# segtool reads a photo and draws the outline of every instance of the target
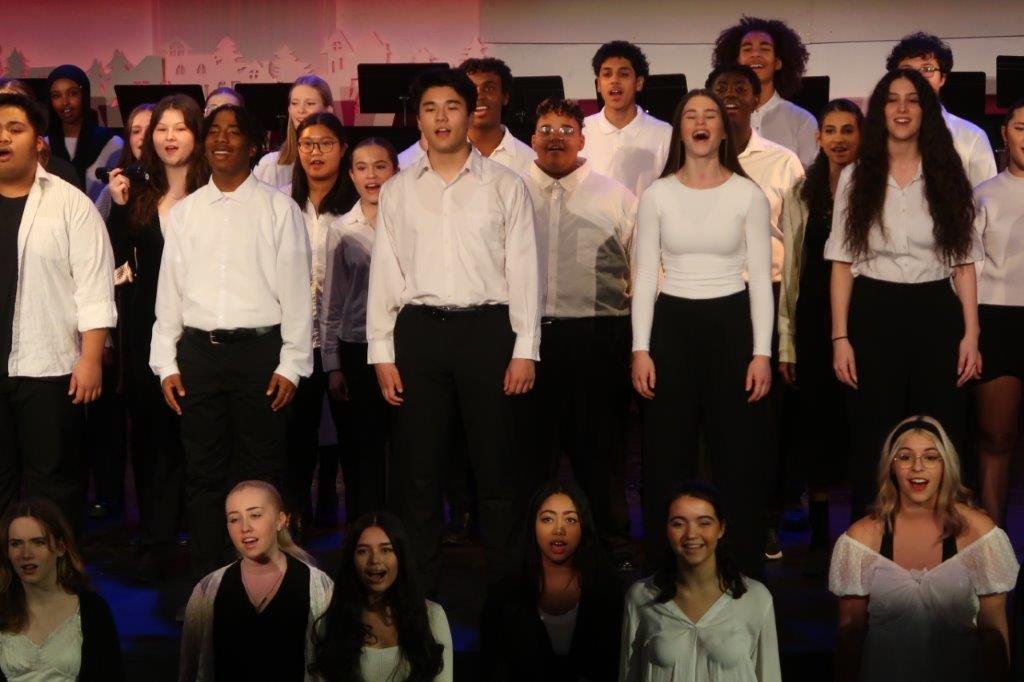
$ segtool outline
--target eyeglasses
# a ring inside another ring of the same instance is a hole
[[[571,137],[577,130],[572,126],[564,125],[557,128],[557,129],[549,125],[542,125],[537,130],[538,134],[544,137],[550,137],[556,132],[563,137]]]
[[[929,78],[935,74],[941,72],[941,68],[931,65],[924,65],[913,70],[918,70],[924,77]]]
[[[300,139],[297,144],[299,151],[307,154],[312,152],[314,148],[323,153],[329,153],[334,147],[338,143],[338,139],[327,138],[318,140],[308,139]]]
[[[906,452],[900,452],[893,459],[894,463],[901,469],[909,469],[913,467],[916,461],[920,461],[923,468],[928,469],[934,469],[938,467],[942,464],[942,458],[939,454],[933,453],[926,453],[922,455],[916,455]]]

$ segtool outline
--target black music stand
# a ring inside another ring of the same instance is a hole
[[[648,76],[645,80],[643,88],[638,94],[637,99],[639,105],[649,114],[663,121],[671,123],[673,113],[687,91],[687,80],[685,74],[660,74]]]
[[[115,85],[114,89],[122,122],[126,124],[129,116],[136,106],[145,103],[155,104],[168,95],[181,93],[188,96],[196,102],[202,111],[205,99],[201,84],[147,84],[145,85]]]
[[[361,113],[389,113],[396,114],[395,125],[409,127],[409,110],[411,85],[420,74],[430,71],[448,69],[449,63],[432,63],[373,63],[357,65],[357,75],[359,87],[359,108]],[[412,112],[415,121],[416,112]]]
[[[947,75],[946,81],[941,90],[941,100],[948,111],[983,128],[985,122],[986,73],[982,71],[960,72],[954,71]]]
[[[288,99],[293,83],[239,83],[233,87],[244,99],[247,109],[253,113],[267,132],[272,138],[272,144],[285,140],[288,122]]]
[[[50,98],[48,83],[46,78],[32,78],[22,77],[15,79],[25,84],[35,98],[39,105],[49,112],[50,108],[49,104]]]
[[[527,76],[525,77],[514,77],[508,108],[508,122],[517,129],[527,130],[531,133],[536,121],[536,107],[547,98],[564,99],[564,88],[562,76]]]
[[[998,55],[996,63],[996,73],[997,105],[1001,108],[1007,108],[1018,99],[1024,96],[1024,56],[1018,56]]]
[[[830,100],[830,76],[804,76],[801,80],[801,88],[788,99],[812,114],[817,120]]]

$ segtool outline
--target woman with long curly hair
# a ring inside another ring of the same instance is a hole
[[[82,682],[117,682],[125,679],[117,630],[109,607],[104,599],[91,588],[71,528],[56,506],[47,499],[25,499],[10,508],[0,523],[0,541],[5,553],[0,562],[0,680],[78,680]]]
[[[983,258],[980,239],[974,229],[975,209],[970,185],[942,116],[938,97],[917,70],[898,70],[883,76],[870,97],[858,162],[843,170],[836,190],[831,233],[825,248],[825,257],[832,262],[831,295],[833,366],[839,380],[848,387],[853,518],[859,517],[875,495],[872,463],[889,425],[912,413],[928,413],[941,420],[957,444],[965,434],[966,394],[962,387],[981,372],[975,263]]]
[[[342,549],[341,563],[335,578],[334,594],[327,610],[316,624],[314,639],[315,659],[309,670],[328,682],[453,682],[453,644],[447,618],[441,606],[423,597],[408,536],[397,517],[387,512],[368,512],[349,527]]]
[[[836,663],[837,679],[882,682],[902,680],[1008,680],[1006,595],[1014,586],[1019,566],[1007,536],[987,515],[971,506],[972,493],[961,484],[960,462],[954,446],[938,420],[917,414],[901,421],[888,433],[876,467],[878,494],[869,514],[852,525],[834,546],[828,588],[839,597],[839,625]]]
[[[781,682],[781,676],[773,601],[766,586],[742,574],[731,557],[727,533],[729,527],[721,495],[713,485],[692,480],[677,487],[665,510],[663,540],[671,551],[665,553],[663,562],[652,576],[634,583],[626,597],[619,679],[625,682],[696,682],[712,679],[718,682]]]
[[[484,662],[484,678],[493,682],[528,680],[559,682],[617,680],[618,668],[618,645],[621,635],[623,588],[598,536],[586,496],[575,483],[552,480],[542,485],[531,500],[524,535],[526,539],[522,565],[515,574],[490,588],[481,621],[481,651]]]

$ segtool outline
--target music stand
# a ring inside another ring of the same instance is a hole
[[[547,98],[564,99],[564,88],[562,76],[527,76],[525,77],[514,77],[508,108],[508,119],[511,125],[523,130],[529,129],[531,134],[536,121],[536,107]]]
[[[643,88],[638,94],[637,99],[639,105],[649,114],[663,121],[671,123],[672,114],[687,91],[687,80],[685,74],[660,74],[648,76],[645,80]]]
[[[46,78],[34,78],[20,77],[14,79],[23,83],[31,92],[37,103],[41,106],[48,112],[51,110],[49,105],[50,97],[49,90]]]
[[[173,94],[184,94],[196,101],[201,111],[204,104],[204,96],[202,87],[198,84],[165,84],[123,85],[114,85],[115,94],[122,122],[126,124],[130,114],[136,106],[145,103],[157,104],[163,97]]]
[[[243,97],[246,104],[246,108],[254,114],[266,131],[272,138],[271,143],[277,143],[285,139],[288,122],[288,99],[293,83],[240,83],[233,87]]]
[[[1007,108],[1019,98],[1024,96],[1024,56],[1018,56],[998,55],[996,63],[997,106],[1001,108]]]
[[[408,112],[411,85],[420,74],[430,71],[448,69],[450,65],[446,62],[432,63],[361,63],[357,65],[357,76],[359,87],[359,108],[361,113],[381,114],[386,113],[396,114],[396,125],[400,120],[402,126],[408,126]]]
[[[984,126],[985,121],[986,73],[981,71],[960,72],[954,71],[949,74],[941,91],[941,99],[947,110],[955,115],[968,120],[980,127]]]
[[[830,100],[830,76],[804,76],[801,80],[801,87],[789,100],[812,114],[817,120],[821,113]]]

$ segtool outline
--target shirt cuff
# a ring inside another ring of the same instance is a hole
[[[117,319],[117,313],[115,305],[112,301],[82,305],[78,308],[78,331],[83,333],[94,329],[104,329],[116,327]]]
[[[540,361],[539,348],[540,337],[523,335],[517,335],[513,351],[512,358],[527,359],[536,361]]]
[[[368,342],[368,347],[367,362],[372,365],[375,364],[395,363],[395,354],[393,341],[389,340],[375,340]]]
[[[159,369],[158,374],[161,384],[168,377],[176,374],[180,374],[180,371],[176,362],[172,363]]]
[[[297,387],[301,378],[298,373],[290,370],[283,365],[278,365],[273,374],[279,375],[288,380],[295,386]]]

